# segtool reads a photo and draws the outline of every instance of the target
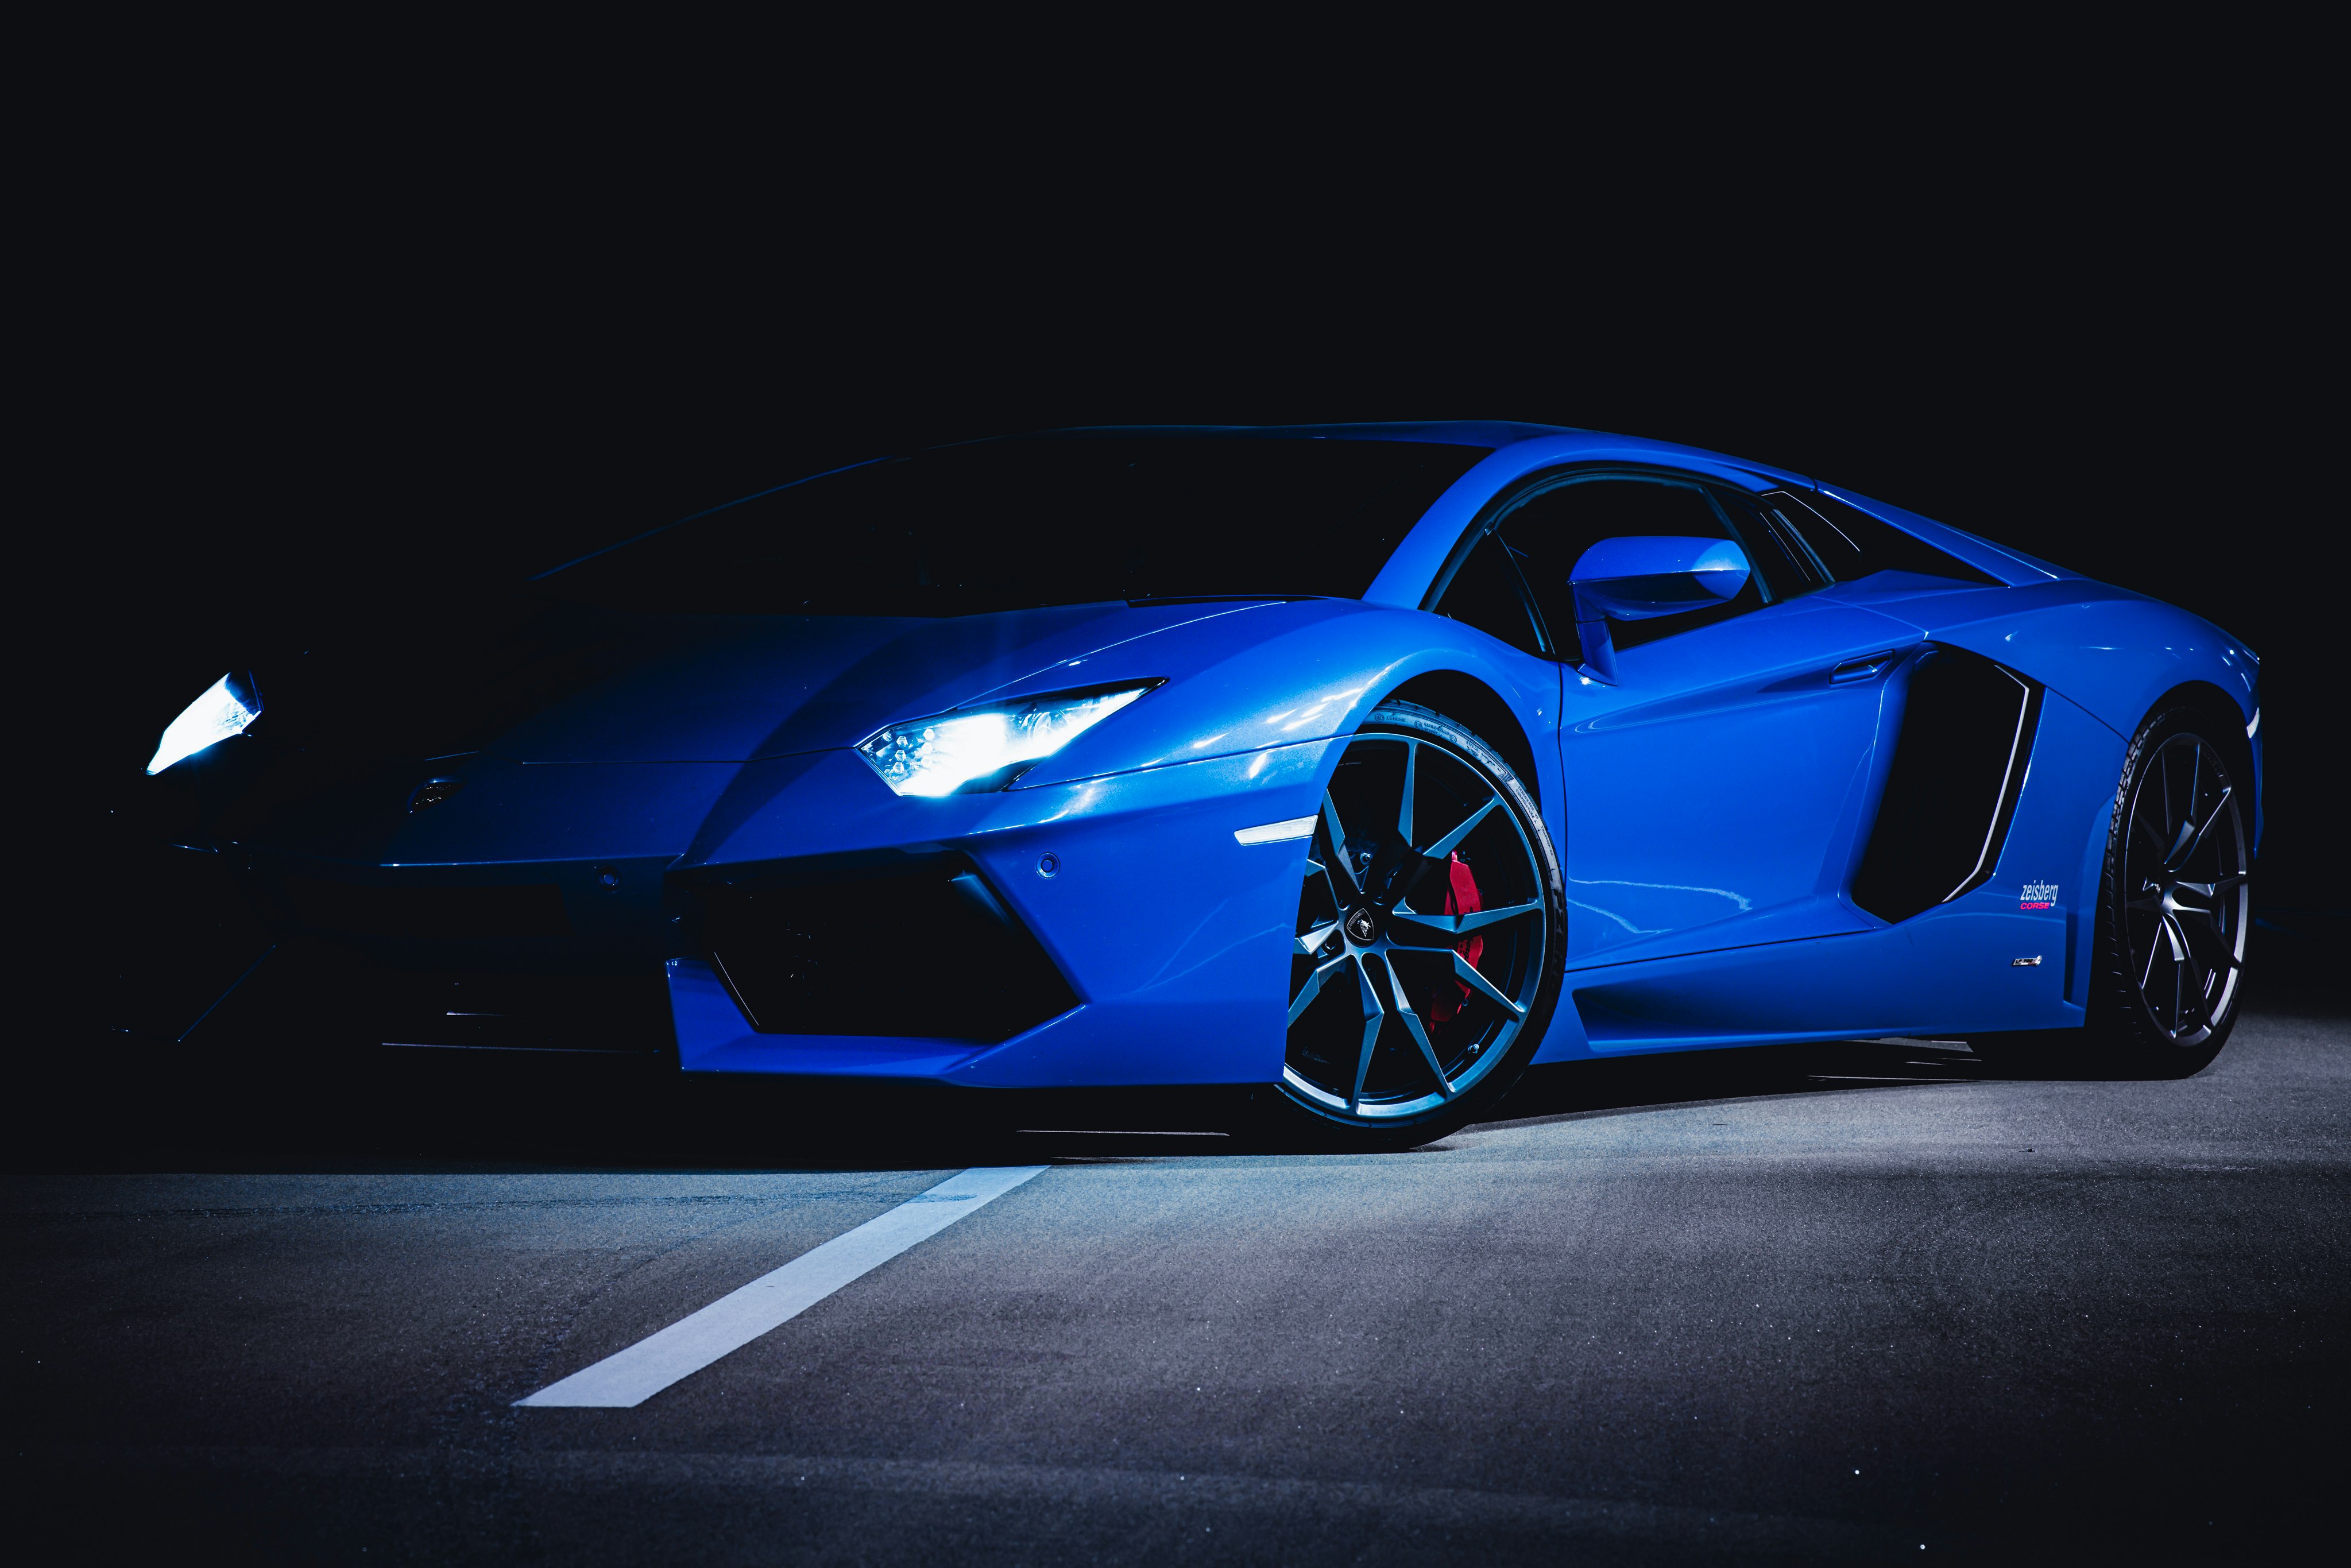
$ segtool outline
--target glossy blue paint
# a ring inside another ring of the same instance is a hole
[[[1726,539],[1664,537],[1604,539],[1588,549],[1571,571],[1570,581],[1579,601],[1579,624],[1609,617],[1631,621],[1652,619],[1711,606],[1733,599],[1746,585],[1752,570],[1742,549]]]
[[[935,1079],[968,1063],[980,1050],[966,1042],[899,1037],[778,1035],[758,1033],[752,1029],[708,964],[695,958],[671,958],[666,967],[681,1070],[698,1072],[753,1072],[828,1076]]]
[[[765,788],[739,828],[683,862],[696,868],[754,866],[781,861],[935,842],[964,849],[1068,977],[1084,1004],[1072,1013],[935,1071],[955,1082],[986,1085],[1266,1082],[1279,1076],[1288,942],[1306,849],[1301,841],[1241,846],[1235,830],[1311,813],[1319,799],[1332,745],[1317,741],[1036,789],[930,800],[894,797],[856,759],[840,754]],[[684,1062],[760,1063],[760,1071],[835,1072],[841,1061],[876,1061],[872,1040],[761,1036],[753,1043],[726,1043],[750,1031],[729,1000],[724,1013],[689,998],[676,1014]],[[1049,852],[1058,863],[1050,880],[1030,871]],[[1136,908],[1142,919],[1104,920],[1104,910]]]
[[[1868,921],[1838,896],[1849,877],[1883,723],[1884,679],[1836,680],[1840,665],[1917,644],[1919,633],[1900,622],[1813,594],[1622,652],[1616,684],[1573,678],[1566,688],[1562,747],[1569,830],[1563,851],[1571,906],[1569,963],[1615,962],[1861,929]]]
[[[1985,887],[1970,896],[1989,906],[2012,899],[2017,905],[2043,901],[2024,898],[2025,886],[2054,885],[2043,919],[2064,921],[2062,988],[2066,1001],[2078,1007],[2087,1002],[2095,900],[2105,838],[2127,740],[2062,695],[2052,693],[2043,702],[2028,778],[1997,872]]]
[[[1076,741],[1014,787],[1022,789],[1352,733],[1384,696],[1416,675],[1441,670],[1469,674],[1498,692],[1529,733],[1549,733],[1556,722],[1557,669],[1450,619],[1337,600],[1256,606],[1247,615],[1113,649],[1086,663],[1037,676],[1040,690],[1084,678],[1110,682],[1158,674],[1169,683]]]
[[[1364,595],[1365,602],[1418,608],[1466,528],[1499,494],[1531,475],[1579,464],[1625,464],[1660,467],[1756,491],[1782,486],[1811,489],[1811,482],[1800,475],[1673,444],[1591,432],[1571,431],[1535,436],[1499,449],[1474,466],[1441,496],[1397,548]]]
[[[1843,933],[1800,931],[1792,920],[1739,944],[1711,943],[1689,957],[1586,966],[1569,977],[1577,1009],[1596,1051],[1699,1048],[1762,1038],[1800,1039],[2068,1027],[2082,1019],[2100,857],[2125,742],[2077,706],[2053,695],[2044,704],[2016,813],[1990,881],[1968,894],[1894,927],[1844,903],[1820,924],[1844,923]],[[1826,879],[1841,886],[1849,880],[1860,845],[1847,841]],[[2039,957],[2041,964],[2020,968],[2018,957]],[[1898,680],[1886,683],[1889,699],[1898,698]]]
[[[1621,678],[1609,622],[1651,620],[1717,606],[1736,598],[1751,577],[1751,566],[1740,545],[1726,539],[1677,537],[1606,538],[1589,548],[1569,574],[1575,610],[1575,634],[1583,654],[1583,674],[1608,685]]]
[[[2121,734],[2132,731],[2163,694],[2190,682],[2216,687],[2249,723],[2258,665],[2237,640],[2200,618],[2129,591],[2077,579],[2001,590],[1888,598],[1873,596],[1867,584],[1829,591],[1916,626],[1929,639],[1965,647],[2032,674]]]
[[[664,966],[684,1069],[914,1079],[977,1086],[1270,1082],[1280,1074],[1287,971],[1305,842],[1238,843],[1236,831],[1314,812],[1349,737],[1384,698],[1423,676],[1477,683],[1517,732],[1487,738],[1521,756],[1565,873],[1569,919],[1565,995],[1537,1060],[1801,1038],[2066,1026],[2080,1021],[2099,854],[2126,737],[2167,694],[2210,688],[2252,721],[2259,663],[2242,643],[2189,614],[1858,496],[1836,495],[2000,580],[1996,587],[1883,572],[1618,651],[1611,684],[1496,639],[1427,603],[1467,531],[1520,479],[1575,464],[1644,465],[1747,490],[1812,487],[1805,476],[1659,442],[1535,426],[1469,423],[1290,428],[1266,439],[1417,440],[1491,447],[1403,538],[1362,599],[1101,603],[939,620],[725,615],[598,623],[603,658],[459,754],[329,757],[270,739],[280,699],[249,736],[166,768],[147,787],[192,800],[201,840],[262,885],[287,875],[412,889],[555,885],[572,934],[372,951],[382,961]],[[694,945],[687,914],[695,880],[948,853],[965,857],[1068,979],[1078,1005],[1000,1043],[758,1033]],[[1848,896],[1883,792],[1913,660],[1928,642],[1978,652],[2047,686],[2028,772],[1993,877],[1963,896],[1890,927]],[[997,793],[899,798],[850,748],[885,724],[1047,692],[1144,679],[1163,683]],[[409,804],[425,776],[458,780],[457,792],[421,811]],[[1666,540],[1610,540],[1623,561],[1654,566]]]
[[[966,705],[1069,684],[1049,673],[1175,629],[1234,614],[1236,606],[1099,604],[951,619],[725,617],[693,643],[627,670],[528,718],[496,741],[498,753],[528,762],[747,760],[852,746],[891,719],[922,716]]]
[[[2012,915],[1945,906],[1895,925],[1860,933],[1732,949],[1572,976],[1573,999],[1594,1054],[1712,1048],[1771,1040],[1844,1039],[1890,1034],[1928,1035],[2078,1026],[2083,1014],[2062,999],[2060,973],[2050,966],[2019,969],[2011,961],[2045,934]]]

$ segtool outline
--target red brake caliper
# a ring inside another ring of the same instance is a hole
[[[1468,865],[1456,852],[1449,858],[1443,913],[1449,916],[1477,912],[1482,908],[1478,888]],[[1456,978],[1440,984],[1427,1009],[1431,1022],[1444,1023],[1458,1016],[1469,993],[1468,986]],[[1484,945],[1482,936],[1472,935],[1458,938],[1454,947],[1473,968],[1481,957]]]

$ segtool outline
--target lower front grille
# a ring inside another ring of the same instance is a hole
[[[893,1036],[998,1041],[1067,1011],[1079,998],[1033,936],[968,862],[951,859],[919,870],[815,882],[707,885],[698,890],[705,936],[713,964],[756,1030],[765,1033]]]
[[[387,1045],[533,1051],[654,1052],[674,1047],[667,982],[664,977],[418,973],[377,970],[355,972],[349,977],[350,994],[370,1033]]]

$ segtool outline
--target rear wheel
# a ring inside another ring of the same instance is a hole
[[[2110,825],[2096,915],[2095,977],[2084,1030],[1989,1038],[1970,1042],[1998,1066],[2064,1071],[2085,1068],[2129,1077],[2184,1077],[2199,1071],[2215,1058],[2237,1020],[2250,925],[2250,800],[2234,757],[2241,751],[2214,737],[2225,734],[2201,711],[2181,708],[2159,714],[2142,728],[2127,754]]]
[[[1289,1132],[1341,1148],[1404,1148],[1432,1141],[1488,1111],[1507,1093],[1538,1045],[1556,1001],[1564,955],[1564,903],[1556,855],[1530,792],[1499,756],[1462,726],[1417,705],[1384,703],[1345,746],[1309,841],[1291,955],[1287,1042],[1278,1106]]]

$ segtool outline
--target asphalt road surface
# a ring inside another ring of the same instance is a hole
[[[1964,1051],[1901,1043],[1779,1050],[1558,1069],[1529,1083],[1505,1120],[1405,1155],[1338,1157],[1241,1152],[1217,1138],[1053,1131],[982,1137],[914,1106],[895,1122],[785,1088],[553,1080],[407,1063],[270,1091],[129,1092],[119,1080],[18,1103],[5,1294],[16,1539],[47,1538],[43,1560],[641,1563],[1715,1562],[2335,1555],[2351,1375],[2351,1026],[2319,1016],[2252,1015],[2214,1069],[2182,1082],[1995,1081]],[[697,1313],[841,1238],[883,1255],[772,1329],[622,1407],[517,1405]],[[1004,1188],[985,1202],[953,1196],[956,1179]]]

